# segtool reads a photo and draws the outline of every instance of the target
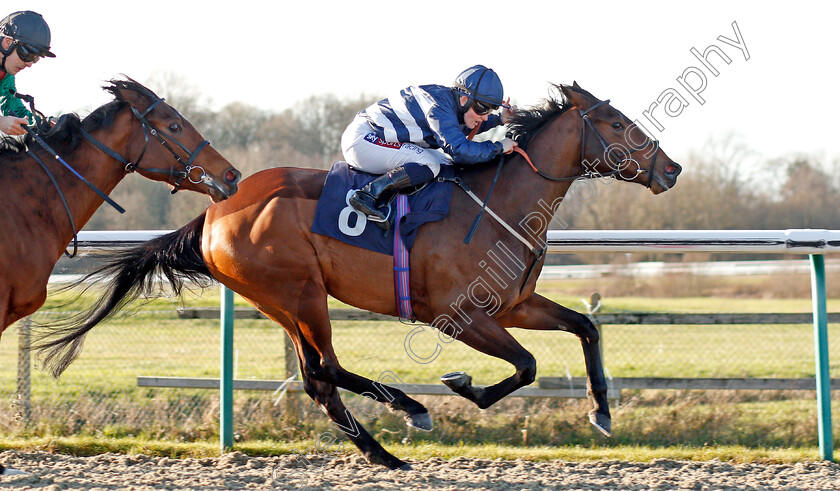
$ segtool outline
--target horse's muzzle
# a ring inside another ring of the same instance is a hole
[[[677,176],[682,172],[682,167],[678,164],[674,162],[670,162],[664,166],[663,171],[665,175],[668,179],[672,179],[675,183]]]
[[[681,166],[675,162],[669,161],[662,166],[660,172],[658,168],[651,182],[651,190],[654,194],[658,194],[667,191],[675,185],[678,177],[682,170]]]
[[[209,194],[214,202],[218,202],[226,199],[234,195],[238,189],[238,183],[241,178],[241,174],[237,169],[230,167],[222,174],[223,183],[219,183],[216,179],[210,179],[205,183],[210,187]]]

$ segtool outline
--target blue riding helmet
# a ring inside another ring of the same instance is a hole
[[[481,65],[475,65],[461,72],[456,78],[453,84],[453,89],[458,93],[470,98],[467,108],[472,105],[473,100],[479,100],[497,106],[510,107],[504,103],[504,91],[502,83],[498,75],[493,70]]]
[[[53,53],[49,51],[50,47],[51,35],[50,28],[40,14],[32,11],[17,11],[5,17],[0,23],[0,35],[8,37],[12,39],[20,45],[25,46],[28,51],[34,51],[38,56],[55,57]]]

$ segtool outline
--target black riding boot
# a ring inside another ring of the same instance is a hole
[[[355,192],[349,201],[353,208],[363,213],[383,230],[389,230],[390,226],[387,207],[400,190],[411,188],[412,184],[408,174],[402,166],[393,169],[368,184],[361,189]]]

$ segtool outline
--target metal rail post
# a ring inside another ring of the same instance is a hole
[[[818,432],[820,456],[823,460],[833,461],[833,441],[831,417],[831,402],[828,339],[824,257],[820,255],[810,255],[815,347],[816,381],[818,416]]]
[[[18,322],[19,336],[18,371],[16,401],[20,406],[18,414],[28,428],[30,424],[31,420],[31,376],[30,345],[31,338],[30,327],[31,321],[29,316]]]
[[[234,296],[233,291],[220,284],[221,301],[220,318],[221,325],[220,348],[220,448],[222,453],[233,448],[233,368],[234,324]]]

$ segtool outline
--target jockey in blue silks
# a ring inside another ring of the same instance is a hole
[[[517,144],[507,137],[499,141],[472,142],[471,135],[487,131],[511,120],[515,108],[508,105],[500,78],[493,70],[481,65],[475,65],[459,74],[452,86],[434,85],[409,86],[392,97],[380,100],[359,113],[343,134],[341,144],[344,157],[350,166],[358,170],[382,175],[356,192],[350,199],[350,205],[386,230],[390,227],[387,219],[387,207],[399,191],[414,188],[430,181],[439,173],[442,165],[484,163],[503,153],[510,153]],[[502,107],[501,116],[492,113]]]

